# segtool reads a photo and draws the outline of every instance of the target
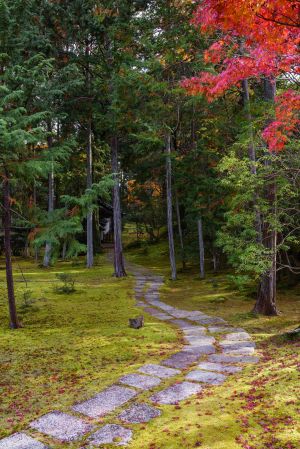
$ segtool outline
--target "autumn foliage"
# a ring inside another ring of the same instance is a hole
[[[293,81],[300,75],[300,56],[299,52],[300,34],[300,25],[299,21],[300,5],[299,1],[281,0],[266,1],[240,0],[204,0],[198,5],[193,18],[193,22],[202,32],[213,36],[217,32],[222,33],[221,37],[214,42],[205,53],[204,58],[207,64],[213,65],[214,71],[201,72],[198,76],[183,81],[182,85],[192,94],[202,93],[211,101],[223,95],[225,91],[234,86],[239,86],[242,80],[246,79],[267,77],[273,79],[282,74]],[[262,134],[271,151],[280,151],[295,131],[299,123],[298,113],[299,109],[300,95],[291,90],[277,98],[275,108],[276,118]]]

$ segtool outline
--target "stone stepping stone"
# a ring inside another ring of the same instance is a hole
[[[180,369],[184,369],[188,367],[198,360],[200,354],[196,354],[191,351],[181,351],[172,355],[172,356],[168,358],[161,362],[162,364],[173,368]]]
[[[208,357],[208,361],[212,362],[229,363],[258,363],[259,359],[260,358],[252,356],[244,355],[240,355],[218,354],[213,354]]]
[[[250,355],[254,353],[255,352],[255,348],[251,347],[242,347],[235,349],[230,347],[226,347],[222,349],[222,351],[223,353],[235,355],[235,354],[240,355],[244,355],[242,354],[249,355]]]
[[[186,379],[199,382],[206,383],[210,385],[217,385],[221,384],[225,381],[226,377],[225,375],[218,373],[206,371],[203,371],[196,369],[187,374]]]
[[[196,361],[199,361],[200,357],[201,359],[203,355],[207,355],[216,353],[216,350],[214,346],[206,347],[201,346],[199,347],[191,345],[187,345],[182,348],[182,351],[190,353],[195,355],[196,359]]]
[[[114,424],[107,424],[100,429],[91,436],[89,440],[92,446],[98,446],[106,444],[113,444],[117,446],[124,446],[128,444],[132,438],[132,431],[122,426]]]
[[[196,326],[193,324],[184,320],[178,319],[174,320],[172,320],[172,323],[176,325],[178,327],[184,330],[187,329],[193,329],[200,326]],[[202,326],[201,328],[203,328]]]
[[[135,304],[139,307],[144,307],[142,308],[147,307],[146,303],[142,301],[139,301]]]
[[[188,341],[192,344],[196,344],[198,346],[205,346],[214,344],[216,340],[214,339],[216,338],[204,335],[186,335],[185,338]]]
[[[198,322],[201,324],[211,324],[226,323],[226,321],[221,318],[215,317],[209,317],[205,318],[196,318],[192,320]]]
[[[221,326],[211,326],[209,327],[208,328],[209,332],[214,333],[220,333],[231,332],[233,329],[229,327]]]
[[[186,399],[189,397],[202,391],[202,387],[198,384],[193,383],[189,382],[182,382],[173,385],[151,396],[151,400],[155,403],[160,404],[175,404],[182,400]]]
[[[224,373],[232,374],[238,372],[242,370],[242,367],[236,366],[224,365],[220,363],[208,362],[201,362],[198,366],[198,368],[209,371],[226,372]]]
[[[165,311],[169,313],[174,311],[174,308],[173,307],[166,304],[162,302],[161,301],[158,305],[158,307]]]
[[[119,379],[119,382],[137,388],[144,390],[147,390],[159,385],[161,383],[161,379],[157,377],[149,376],[147,375],[137,374],[133,374],[125,375]]]
[[[141,423],[145,423],[161,415],[161,411],[159,409],[152,407],[147,404],[136,404],[121,413],[118,417],[121,421],[134,424]]]
[[[139,371],[146,374],[153,375],[159,377],[163,379],[172,377],[180,374],[181,372],[180,370],[171,368],[167,368],[167,367],[155,364],[147,364],[143,366],[137,371]]]
[[[71,408],[76,412],[78,412],[90,417],[95,418],[103,416],[113,411],[137,395],[139,393],[135,390],[115,385],[113,385],[90,399],[74,406]]]
[[[23,433],[16,433],[14,434],[1,440],[0,441],[0,449],[49,449],[49,447]]]
[[[233,333],[229,333],[224,337],[225,339],[226,340],[235,341],[239,341],[250,340],[251,339],[250,335],[246,332],[231,332]]]
[[[30,423],[30,427],[35,430],[39,432],[64,442],[68,442],[76,440],[80,438],[85,434],[89,432],[93,429],[92,425],[88,424],[81,419],[58,411],[54,411],[49,413],[34,421]]]
[[[179,310],[174,310],[170,311],[170,314],[174,317],[179,319],[182,318],[187,318],[191,315],[191,311],[180,310],[178,309]]]
[[[182,329],[184,334],[188,336],[193,336],[206,335],[207,331],[205,327],[201,326],[190,326],[186,328],[184,328]]]
[[[247,348],[245,347],[251,348],[255,348],[255,343],[251,341],[236,341],[224,340],[219,342],[220,346],[227,349],[231,348],[232,350],[236,350],[242,348]]]

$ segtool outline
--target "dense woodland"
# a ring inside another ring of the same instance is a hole
[[[207,270],[226,270],[235,284],[253,297],[253,309],[257,314],[277,315],[276,288],[281,282],[290,287],[300,281],[300,238],[299,55],[299,1],[204,0],[197,2],[186,0],[71,0],[1,0],[0,5],[0,158],[2,193],[1,214],[2,219],[1,244],[6,260],[7,289],[11,329],[20,327],[16,309],[11,258],[18,256],[33,258],[46,269],[60,259],[68,260],[86,253],[86,266],[93,267],[95,254],[102,251],[100,235],[104,226],[100,203],[110,204],[113,212],[114,268],[116,278],[126,276],[122,238],[125,223],[131,223],[137,234],[136,246],[149,245],[163,239],[168,239],[171,279],[176,280],[178,270],[189,270],[191,264],[199,263],[199,277],[204,278]]]

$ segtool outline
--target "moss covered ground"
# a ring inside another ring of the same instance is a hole
[[[205,280],[200,280],[196,266],[189,266],[185,273],[179,270],[178,281],[169,281],[168,255],[165,243],[155,245],[148,245],[128,252],[127,258],[135,263],[145,265],[153,271],[165,274],[166,283],[161,291],[162,300],[176,307],[188,310],[200,310],[208,314],[222,317],[234,326],[246,329],[256,341],[261,360],[257,366],[248,366],[243,372],[230,377],[224,385],[208,389],[197,399],[180,403],[181,406],[167,407],[158,427],[154,424],[138,436],[133,448],[166,449],[193,448],[200,447],[206,449],[298,449],[300,445],[300,378],[299,374],[300,362],[300,343],[288,341],[281,336],[284,332],[294,329],[300,323],[300,286],[288,290],[279,289],[278,302],[281,313],[278,317],[265,317],[253,315],[251,311],[255,300],[234,289],[227,277],[227,273],[215,274],[209,271]]]
[[[114,382],[122,375],[135,371],[143,363],[159,361],[179,348],[182,343],[180,331],[146,314],[146,326],[139,332],[128,327],[128,318],[138,315],[140,311],[134,306],[133,290],[134,280],[131,276],[120,281],[112,277],[112,266],[102,255],[94,269],[86,270],[83,261],[56,264],[54,268],[45,270],[37,267],[30,261],[16,261],[14,266],[19,310],[24,328],[15,332],[7,328],[7,310],[4,287],[0,294],[0,436],[4,437],[18,430],[23,430],[32,419],[52,410],[68,411],[71,404],[90,397]],[[225,318],[232,324],[247,329],[256,340],[262,360],[257,366],[247,367],[243,372],[233,376],[222,386],[205,389],[202,394],[178,405],[161,407],[164,415],[146,425],[134,425],[134,439],[129,447],[133,449],[190,449],[199,447],[207,449],[296,449],[300,448],[299,411],[299,342],[289,343],[277,335],[298,325],[300,297],[296,289],[280,292],[278,303],[283,315],[272,318],[258,318],[249,313],[253,300],[234,290],[228,282],[225,274],[214,275],[209,273],[205,281],[198,280],[196,267],[192,267],[175,282],[168,281],[168,260],[165,244],[128,250],[126,257],[131,261],[165,275],[167,281],[161,292],[164,301],[181,308],[202,311]],[[76,291],[71,294],[57,293],[56,273],[70,273],[76,281]],[[31,306],[24,306],[24,291],[29,291],[29,299],[36,300]],[[58,444],[54,447],[78,449],[80,445],[74,443],[70,445]],[[0,262],[1,285],[4,285],[4,262]],[[115,414],[100,422],[114,422]],[[148,402],[149,392],[138,397]],[[28,283],[26,290],[24,276]]]

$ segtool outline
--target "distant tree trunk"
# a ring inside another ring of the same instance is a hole
[[[203,279],[205,278],[205,268],[204,261],[205,263],[204,254],[204,250],[203,231],[202,220],[201,216],[198,220],[197,225],[198,223],[198,233],[199,247],[199,251],[200,271],[200,278]]]
[[[62,253],[62,259],[65,260],[66,258],[67,246],[67,242],[65,241],[63,242]]]
[[[54,165],[52,161],[51,170],[48,177],[48,213],[51,214],[54,210],[54,200],[55,196],[54,189]],[[51,261],[52,251],[52,246],[50,242],[47,242],[46,244],[43,262],[43,266],[45,267],[49,267]],[[52,135],[49,135],[47,139],[48,141],[48,148],[51,149],[53,145],[53,139]],[[51,123],[48,123],[48,133],[52,133],[52,127]]]
[[[87,126],[87,144],[86,148],[87,166],[86,181],[87,189],[90,189],[92,187],[93,179],[93,175],[92,171],[93,167],[92,142],[92,114],[90,110]],[[87,214],[87,220],[86,224],[87,230],[87,251],[86,264],[87,268],[92,268],[94,261],[93,235],[93,211],[89,210]],[[87,42],[85,51],[85,55],[87,59],[86,82],[86,87],[88,95],[90,95],[91,85],[91,78],[89,70],[89,60],[90,50],[89,43]]]
[[[185,252],[183,237],[182,227],[181,222],[181,218],[179,204],[177,192],[176,193],[175,197],[176,207],[177,220],[178,228],[178,232],[181,250],[182,267],[184,271],[186,267]]]
[[[213,268],[214,272],[217,272],[218,268],[218,257],[217,253],[215,249],[213,249]]]
[[[87,214],[87,255],[86,264],[87,268],[91,268],[94,262],[93,245],[93,212],[91,209]],[[90,118],[88,122],[87,133],[87,147],[86,151],[87,159],[87,187],[88,189],[92,187],[92,138],[91,121]]]
[[[9,181],[5,174],[3,181],[3,217],[4,239],[4,248],[6,264],[6,276],[8,299],[9,310],[10,320],[10,327],[13,329],[17,329],[21,327],[18,320],[16,306],[14,288],[13,272],[12,267],[11,252],[11,217],[10,200]]]
[[[118,174],[119,170],[118,163],[118,139],[115,135],[111,140],[111,152],[112,170],[114,178],[113,197],[113,210],[114,232],[114,268],[116,277],[122,277],[126,276],[123,253],[122,240],[122,219],[121,210],[120,191],[119,178]]]
[[[276,306],[277,282],[276,276],[277,272],[277,232],[272,224],[265,222],[263,230],[263,244],[271,253],[271,266],[269,270],[261,276],[260,284],[259,284],[256,304],[253,310],[256,313],[266,315],[278,315],[277,304]],[[276,205],[276,184],[275,173],[271,174],[271,178],[266,187],[267,190],[266,197],[269,207],[275,219],[277,214]],[[269,79],[264,79],[264,100],[270,102],[274,102],[275,94],[275,82]],[[270,159],[266,164],[271,165]]]
[[[171,276],[172,280],[176,280],[177,278],[176,262],[175,257],[174,237],[173,232],[173,222],[172,199],[172,177],[171,154],[171,136],[169,133],[167,137],[166,147],[166,151],[167,155],[166,160],[166,184],[167,206],[167,223],[168,233],[169,249],[169,253],[171,269]]]
[[[246,116],[249,126],[249,134],[250,142],[248,148],[248,153],[250,161],[251,173],[256,176],[257,175],[256,162],[256,151],[254,142],[254,138],[252,121],[252,117],[250,107],[250,100],[248,79],[244,79],[242,83],[243,103],[246,114]],[[258,196],[257,192],[254,192],[253,202],[255,211],[255,227],[257,235],[257,241],[262,243],[262,224],[261,215],[258,204]]]

